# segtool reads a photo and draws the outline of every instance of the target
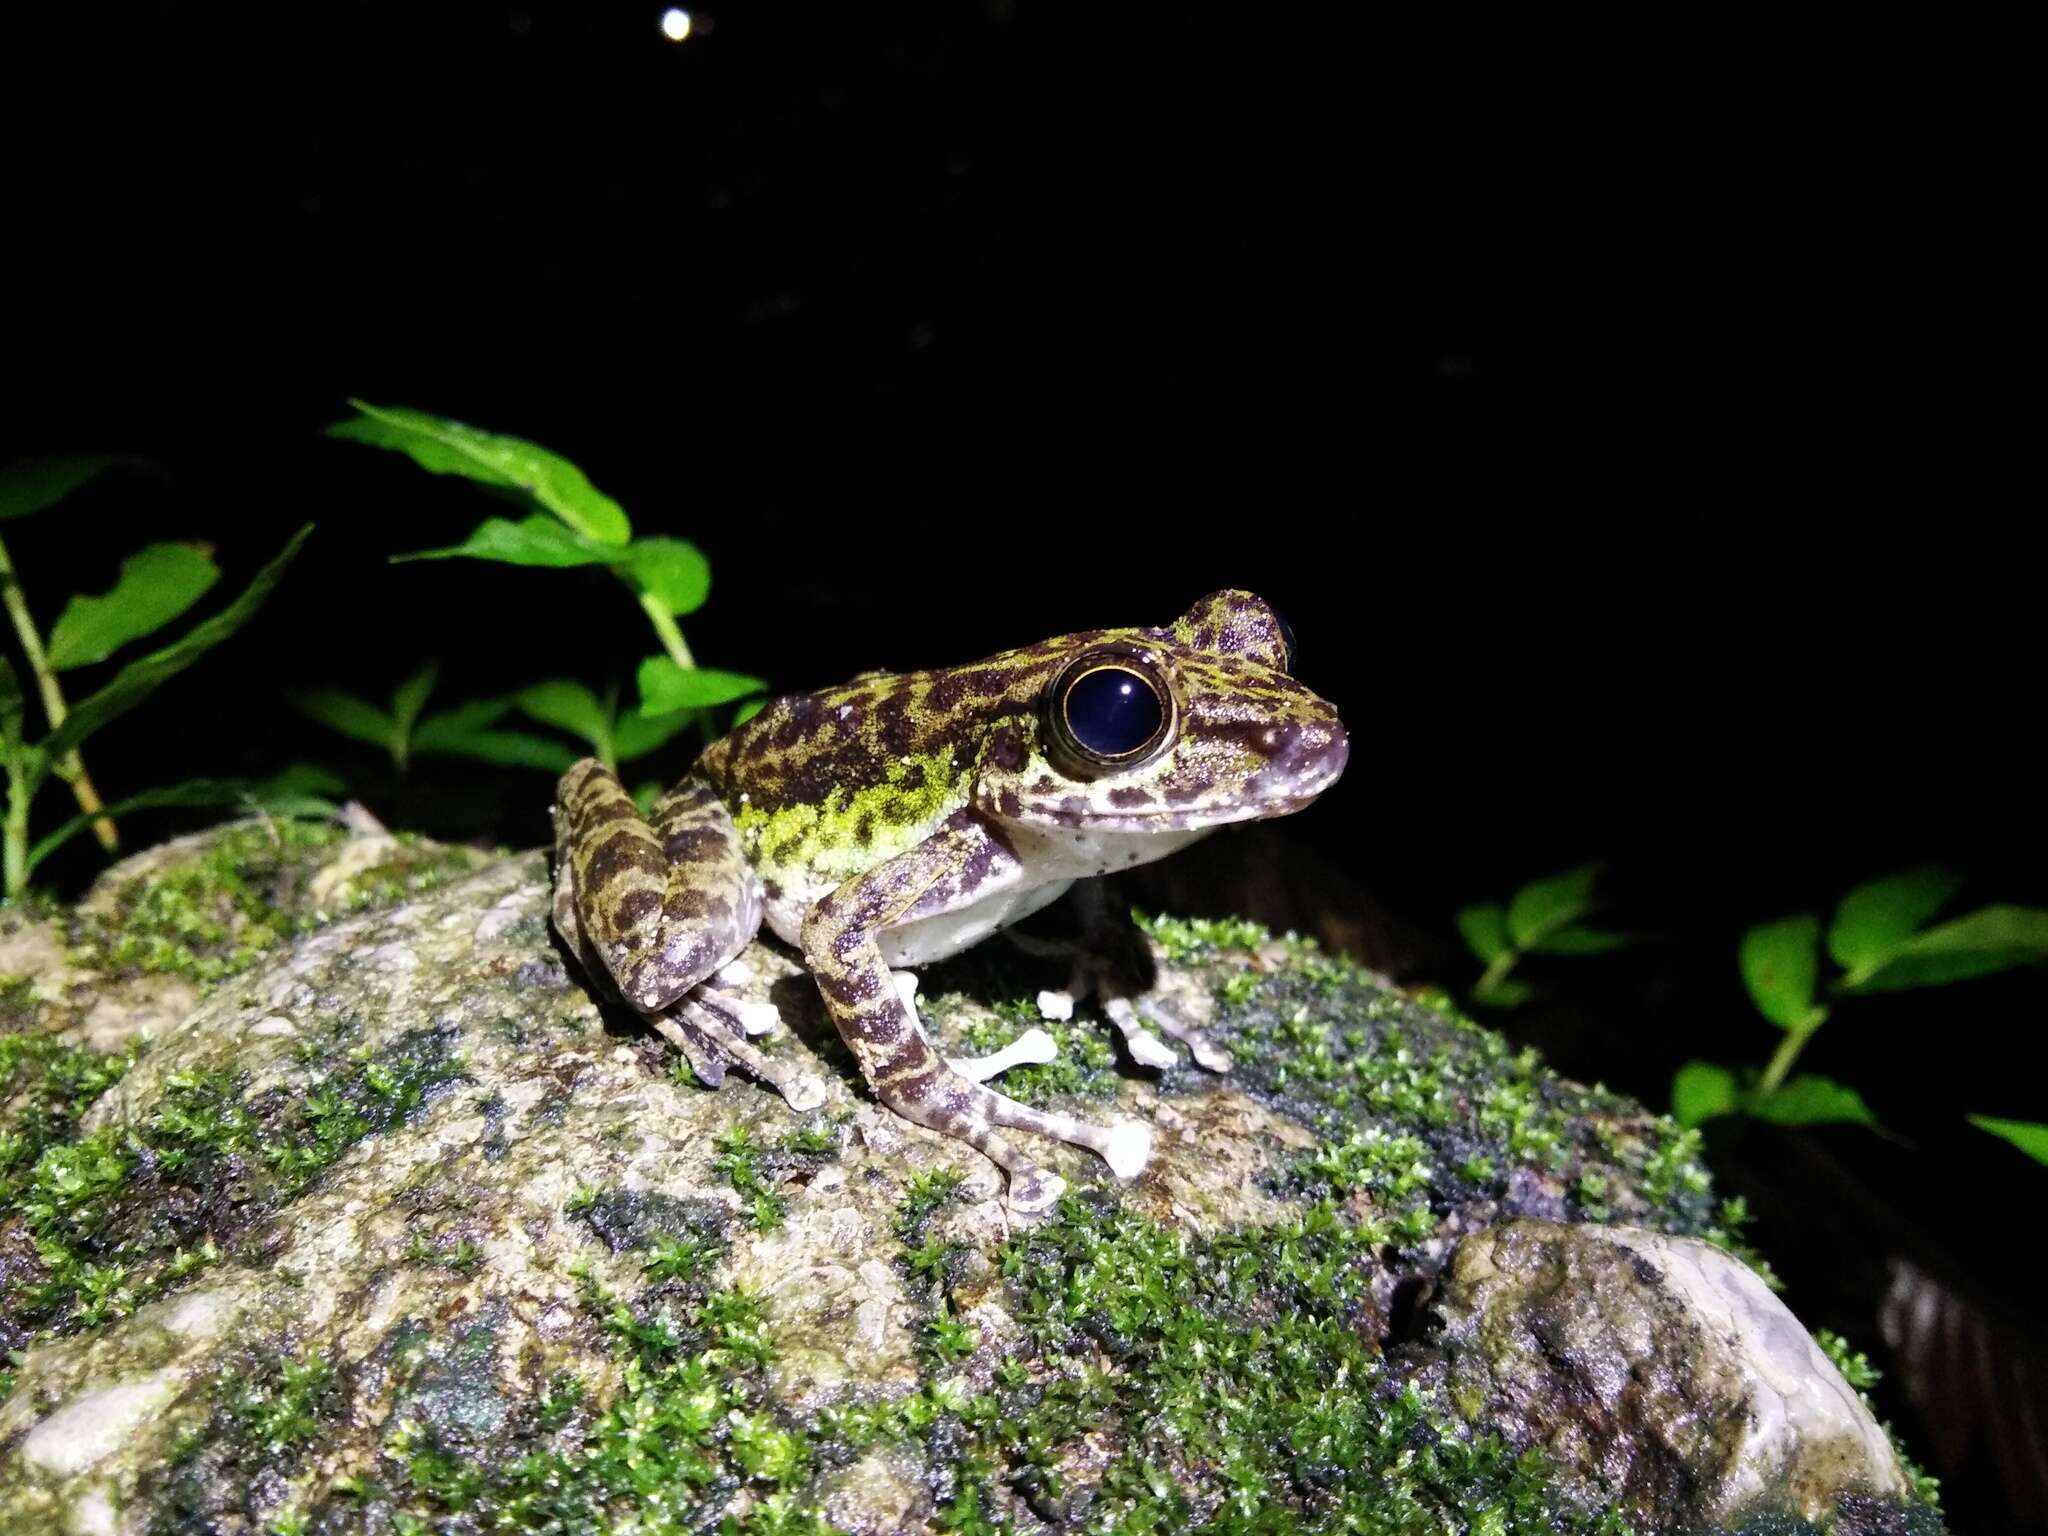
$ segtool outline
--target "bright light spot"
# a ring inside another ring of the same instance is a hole
[[[660,20],[660,27],[664,37],[673,42],[682,42],[690,37],[692,30],[692,18],[687,10],[677,7],[671,7],[664,12]]]

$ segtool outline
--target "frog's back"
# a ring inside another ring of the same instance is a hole
[[[1066,658],[1106,632],[1091,632],[1015,649],[962,666],[904,673],[872,672],[831,688],[774,699],[749,721],[706,749],[695,766],[737,810],[741,795],[752,809],[766,814],[889,788],[911,794],[969,778],[982,752],[1010,721],[1031,716],[1047,683]]]

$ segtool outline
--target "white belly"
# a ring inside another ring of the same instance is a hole
[[[1014,850],[1015,862],[1005,874],[991,880],[981,896],[956,909],[927,916],[881,932],[878,940],[884,959],[890,966],[916,966],[956,954],[1057,900],[1077,880],[1113,873],[1161,858],[1207,834],[1208,829],[1147,833],[1085,831],[1005,824],[1004,831]],[[793,885],[764,905],[764,923],[787,943],[800,946],[803,923],[812,905],[830,892],[831,886]]]

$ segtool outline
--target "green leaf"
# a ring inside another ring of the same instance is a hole
[[[534,768],[559,775],[579,760],[579,754],[558,740],[508,729],[479,729],[460,733],[450,730],[417,733],[414,743],[414,755],[454,756],[504,766]]]
[[[1878,1130],[1879,1123],[1856,1091],[1830,1078],[1809,1073],[1793,1077],[1773,1091],[1750,1090],[1743,1096],[1741,1109],[1752,1117],[1780,1125],[1799,1126],[1833,1123],[1857,1123]]]
[[[675,616],[687,615],[699,609],[708,598],[711,576],[709,562],[694,544],[680,538],[653,536],[633,541],[627,570],[636,589],[660,601]]]
[[[200,622],[175,642],[129,663],[104,687],[75,705],[64,722],[38,745],[53,759],[80,743],[102,726],[128,710],[235,632],[261,608],[314,528],[306,523],[292,537],[282,551],[257,573],[249,585],[227,608]]]
[[[1740,1096],[1736,1074],[1729,1068],[1694,1059],[1680,1067],[1674,1077],[1671,1093],[1672,1115],[1682,1126],[1695,1127],[1713,1118],[1736,1112]]]
[[[1511,897],[1506,914],[1507,931],[1515,946],[1530,950],[1553,930],[1575,922],[1594,910],[1593,889],[1600,865],[1591,863],[1525,884]]]
[[[1819,960],[1819,919],[1807,912],[1751,928],[1741,939],[1738,958],[1741,975],[1755,1005],[1765,1017],[1785,1030],[1812,1028],[1826,1013],[1814,1006]]]
[[[1469,906],[1456,913],[1454,922],[1467,947],[1480,961],[1489,964],[1507,953],[1511,947],[1506,928],[1504,910],[1499,904],[1488,903]]]
[[[462,703],[420,720],[412,734],[411,748],[415,754],[439,750],[444,744],[465,739],[494,725],[513,709],[514,701],[509,697],[493,697]]]
[[[643,815],[651,815],[654,806],[664,792],[666,787],[661,780],[650,780],[642,783],[632,792],[635,805]]]
[[[332,798],[347,795],[348,783],[341,775],[322,765],[301,760],[292,762],[275,774],[254,784],[251,789],[258,802],[272,809],[295,797],[310,802],[317,800],[323,802],[327,811],[335,809]]]
[[[1529,983],[1510,977],[1494,980],[1483,977],[1474,986],[1471,1000],[1482,1006],[1501,1009],[1513,1009],[1524,1005],[1536,995],[1534,987]]]
[[[1972,1114],[1966,1117],[1970,1124],[2009,1143],[2039,1163],[2048,1164],[2048,1124],[1996,1118]]]
[[[590,689],[581,683],[569,680],[547,680],[521,689],[514,696],[518,706],[525,714],[542,723],[555,726],[590,743],[600,757],[609,757],[612,743],[611,709]]]
[[[397,722],[387,711],[370,701],[341,689],[297,690],[287,696],[292,706],[317,722],[349,738],[395,752],[398,735]]]
[[[428,471],[458,475],[481,484],[522,493],[566,526],[600,543],[624,545],[631,536],[630,523],[619,504],[595,488],[578,466],[565,457],[524,439],[483,431],[465,424],[406,407],[380,407],[351,399],[361,417],[330,426],[328,435],[403,452]]]
[[[1603,954],[1627,947],[1636,942],[1634,935],[1608,930],[1596,929],[1582,924],[1572,923],[1551,931],[1531,946],[1532,952],[1545,955],[1580,956]]]
[[[420,722],[420,714],[440,677],[440,666],[430,662],[391,691],[391,726],[400,769],[406,766],[406,753],[412,744],[412,728]]]
[[[645,658],[637,671],[642,716],[659,716],[681,709],[705,708],[728,703],[766,690],[764,679],[711,668],[684,669],[664,654]]]
[[[19,461],[0,472],[0,523],[29,515],[61,501],[116,461],[111,455]]]
[[[735,707],[731,726],[736,729],[761,712],[771,701],[768,697],[762,696],[743,701]]]
[[[2048,909],[1993,904],[1917,933],[1895,950],[1893,957],[1875,973],[1857,983],[1854,990],[1869,992],[1941,985],[2027,965],[2048,962]]]
[[[1949,901],[1962,883],[1958,875],[1936,866],[1925,866],[1861,884],[1842,897],[1826,939],[1829,954],[1847,974],[1843,985],[1854,985],[1882,966],[1908,938]]]
[[[177,542],[148,545],[123,561],[114,587],[103,596],[72,596],[52,628],[47,655],[52,667],[60,671],[100,662],[128,643],[154,631],[182,615],[217,582],[220,573],[209,555],[198,547]]]
[[[614,748],[619,763],[630,762],[659,748],[694,722],[694,711],[684,710],[652,717],[628,713],[615,723]]]
[[[112,803],[101,810],[76,815],[33,844],[26,857],[30,871],[102,816],[119,817],[143,810],[173,807],[207,807],[230,806],[265,809],[280,814],[328,814],[335,808],[330,801],[313,801],[297,790],[266,793],[267,786],[236,780],[201,779],[143,791]]]
[[[563,568],[620,563],[626,554],[617,546],[594,542],[544,515],[533,514],[516,522],[498,517],[486,518],[461,545],[406,553],[391,557],[393,563],[454,558],[473,558],[524,566]]]

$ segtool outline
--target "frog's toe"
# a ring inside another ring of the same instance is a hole
[[[1057,1059],[1057,1045],[1045,1030],[1033,1027],[999,1050],[987,1056],[975,1058],[959,1057],[948,1058],[948,1064],[956,1072],[974,1082],[982,1083],[1015,1066],[1027,1064],[1045,1064]]]
[[[749,1000],[703,982],[695,990],[693,997],[707,1005],[748,1036],[760,1036],[773,1030],[781,1024],[779,1008],[771,1002]]]
[[[1174,1051],[1148,1029],[1129,999],[1113,998],[1103,1002],[1103,1009],[1122,1034],[1132,1058],[1138,1065],[1156,1070],[1163,1070],[1177,1064],[1179,1058]]]
[[[1022,1214],[1035,1214],[1050,1208],[1065,1191],[1065,1182],[1059,1175],[1035,1167],[1012,1171],[1008,1201],[1010,1208]]]
[[[1150,1126],[1138,1120],[1123,1120],[1110,1128],[1101,1155],[1117,1178],[1129,1180],[1142,1173],[1149,1162],[1152,1149],[1152,1134]]]
[[[1214,1043],[1203,1030],[1185,1023],[1152,992],[1130,999],[1113,999],[1105,1002],[1104,1009],[1123,1032],[1135,1058],[1145,1065],[1171,1065],[1172,1052],[1143,1028],[1148,1025],[1185,1046],[1199,1067],[1220,1074],[1232,1070],[1233,1059],[1228,1051]],[[1141,1051],[1134,1030],[1154,1048],[1167,1054],[1169,1060],[1162,1062],[1150,1060]]]

